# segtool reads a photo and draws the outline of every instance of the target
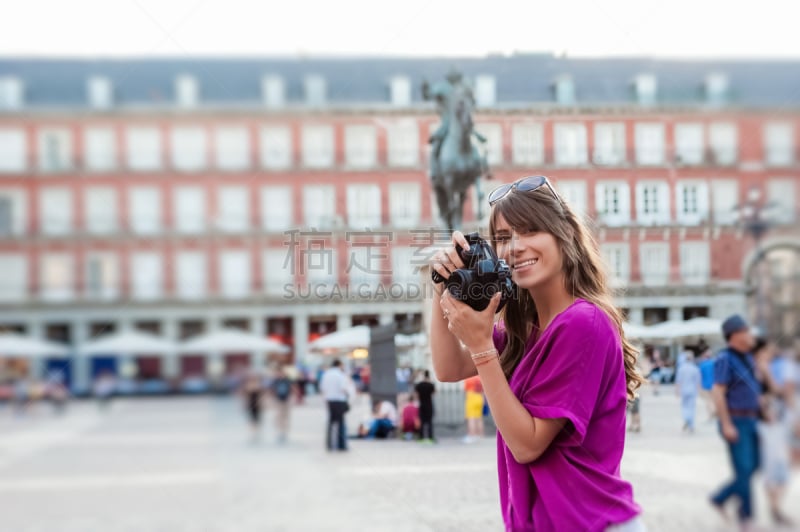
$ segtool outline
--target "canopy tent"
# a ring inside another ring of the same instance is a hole
[[[647,326],[642,325],[629,322],[623,322],[623,329],[627,338],[632,339],[642,339],[647,337],[649,331]]]
[[[184,353],[234,352],[266,352],[284,354],[290,353],[290,347],[274,340],[251,333],[237,329],[227,328],[229,329],[221,329],[189,338],[178,346],[178,351]]]
[[[352,351],[356,349],[369,348],[370,344],[370,327],[366,325],[359,325],[351,328],[333,332],[320,337],[309,344],[309,350],[318,353]],[[395,334],[395,346],[401,349],[410,349],[423,346],[427,344],[427,336],[423,333],[416,334]]]
[[[146,354],[161,354],[175,352],[176,343],[151,333],[129,330],[104,335],[86,342],[78,350],[81,355],[101,355],[114,354],[123,355]]]
[[[27,358],[53,356],[66,356],[69,352],[69,348],[63,345],[53,342],[29,337],[21,334],[9,332],[0,333],[0,357]]]
[[[671,340],[685,338],[704,336],[717,337],[721,335],[721,321],[715,319],[704,317],[698,317],[686,321],[676,320],[661,322],[645,328],[646,329],[640,338],[645,339]]]

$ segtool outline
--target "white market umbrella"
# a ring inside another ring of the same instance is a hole
[[[313,341],[308,346],[310,350],[319,352],[337,350],[346,351],[350,351],[361,348],[368,348],[370,344],[370,327],[366,325],[360,325],[351,328],[330,333],[320,337]]]
[[[625,333],[626,338],[633,339],[640,339],[647,338],[649,333],[649,328],[646,326],[629,322],[623,322],[623,329]]]
[[[176,343],[151,333],[129,330],[102,335],[83,344],[79,349],[79,353],[83,355],[92,355],[115,354],[122,355],[171,353],[176,349]]]
[[[212,332],[199,335],[188,339],[179,345],[178,351],[185,353],[210,352],[268,352],[286,354],[290,352],[290,347],[271,339],[237,329],[227,328],[229,329],[220,329]]]
[[[705,317],[697,317],[684,322],[684,327],[681,332],[683,336],[722,336],[721,325],[721,320]]]
[[[26,358],[31,357],[58,356],[64,356],[68,354],[69,350],[66,346],[53,342],[29,337],[21,334],[9,332],[0,333],[0,356]]]

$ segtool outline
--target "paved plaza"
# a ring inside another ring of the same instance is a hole
[[[288,444],[277,444],[268,412],[261,443],[250,444],[241,405],[232,397],[118,399],[108,412],[101,412],[92,401],[74,402],[65,416],[55,417],[45,403],[23,418],[16,418],[7,406],[0,409],[0,531],[110,531],[289,531],[476,532],[503,530],[498,509],[494,437],[466,445],[456,438],[442,439],[436,446],[403,441],[353,441],[348,453],[327,453],[323,447],[325,411],[319,396],[292,410],[292,431]],[[650,531],[727,530],[707,505],[707,494],[728,475],[727,456],[713,424],[701,423],[695,436],[680,434],[679,404],[671,387],[663,387],[657,396],[646,390],[642,401],[643,433],[629,435],[622,474],[634,484],[636,497],[645,510],[644,517]],[[800,482],[794,484],[785,504],[793,518],[800,523]],[[366,397],[348,415],[351,431],[366,412]],[[762,485],[757,483],[759,522],[768,531]]]

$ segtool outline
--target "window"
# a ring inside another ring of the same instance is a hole
[[[612,285],[617,287],[626,286],[630,280],[630,256],[629,245],[626,243],[604,243],[601,247],[601,252],[608,269],[609,279]]]
[[[269,186],[261,188],[260,195],[260,204],[262,227],[268,231],[284,231],[290,229],[294,223],[293,209],[294,203],[292,197],[292,189],[288,186]]]
[[[421,281],[419,258],[415,257],[416,248],[409,246],[395,246],[392,250],[392,281],[403,286],[405,292],[409,292],[409,285],[418,285]]]
[[[196,79],[192,76],[188,75],[181,75],[176,77],[175,82],[175,92],[176,102],[179,107],[186,108],[196,107],[199,99],[199,86]]]
[[[161,255],[154,252],[137,252],[132,254],[131,259],[131,298],[138,300],[155,300],[161,297],[163,290],[163,263]]]
[[[161,231],[161,198],[160,191],[157,187],[141,186],[130,188],[129,203],[129,221],[130,227],[135,233],[142,234],[152,234]]]
[[[72,149],[71,136],[69,130],[60,128],[44,128],[38,131],[38,166],[40,171],[47,172],[58,172],[68,170],[72,168]]]
[[[603,223],[610,226],[620,226],[629,223],[630,219],[630,198],[629,185],[624,182],[601,182],[596,185],[596,205],[598,216]]]
[[[362,293],[367,288],[373,291],[380,285],[385,268],[383,261],[387,254],[387,248],[385,243],[367,245],[350,245],[347,267],[351,292]]]
[[[777,179],[773,178],[767,181],[767,201],[774,206],[774,213],[772,216],[772,220],[778,223],[792,223],[795,219],[797,210],[795,201],[796,195],[796,179],[790,178]]]
[[[563,123],[554,125],[555,139],[555,164],[565,166],[583,165],[587,163],[587,138],[585,125],[581,124],[568,124]]]
[[[334,162],[333,128],[330,126],[319,125],[315,126],[304,126],[302,132],[303,164],[310,168],[323,168],[332,166]]]
[[[421,186],[417,183],[391,183],[389,186],[389,203],[391,226],[397,228],[416,228],[420,221],[421,211]]]
[[[113,128],[104,127],[95,127],[93,128],[87,128],[84,133],[84,161],[87,170],[94,171],[106,171],[115,169],[117,165],[116,160],[116,141]]]
[[[670,265],[669,248],[669,243],[642,243],[640,247],[640,269],[642,278],[642,282],[646,285],[655,286],[665,285],[669,280]]]
[[[20,109],[24,103],[24,90],[23,83],[17,78],[10,76],[2,76],[0,79],[0,109],[7,110],[11,110]]]
[[[554,86],[554,94],[556,102],[561,105],[573,105],[576,100],[576,93],[575,84],[572,78],[566,74],[558,77],[555,81]]]
[[[284,79],[277,75],[267,75],[262,78],[262,98],[265,105],[269,108],[280,108],[284,106],[286,101],[286,91]]]
[[[642,165],[660,165],[664,164],[664,125],[660,123],[638,123],[635,125],[636,159],[637,164]]]
[[[117,202],[116,191],[110,187],[88,187],[85,191],[85,209],[86,229],[92,233],[114,233],[117,229]]]
[[[625,125],[622,123],[596,123],[594,127],[595,136],[594,159],[595,164],[602,165],[618,165],[626,160],[626,154]]]
[[[491,123],[481,123],[476,126],[477,131],[486,137],[486,141],[485,146],[488,165],[502,165],[504,161],[503,152],[503,137],[501,124]]]
[[[22,172],[27,169],[27,145],[25,131],[20,129],[0,128],[0,173],[9,173]]]
[[[345,159],[348,166],[356,168],[370,168],[375,166],[376,162],[377,141],[376,140],[376,131],[374,127],[370,125],[353,125],[345,127]]]
[[[197,171],[206,168],[206,133],[204,129],[199,127],[178,127],[171,130],[171,136],[172,165],[175,169],[183,171]]]
[[[712,155],[716,164],[725,166],[734,164],[737,160],[738,156],[738,130],[736,124],[725,122],[716,122],[709,125],[709,142]]]
[[[706,102],[713,105],[723,105],[728,103],[729,87],[729,81],[727,75],[720,73],[711,73],[706,77],[705,84]]]
[[[304,92],[307,106],[321,106],[326,104],[326,83],[325,78],[319,75],[309,75],[304,78]]]
[[[275,126],[266,126],[261,128],[260,143],[260,154],[261,166],[266,169],[284,169],[289,168],[292,164],[292,148],[291,133],[289,127]]]
[[[409,106],[411,103],[411,84],[409,78],[406,76],[393,76],[390,81],[390,100],[393,106]]]
[[[676,163],[684,165],[698,165],[703,163],[705,149],[703,135],[703,125],[699,123],[683,123],[675,125],[675,139]]]
[[[126,149],[129,169],[137,171],[152,171],[161,169],[162,165],[161,154],[161,135],[159,130],[154,127],[132,127],[127,129],[126,134]]]
[[[634,81],[634,89],[637,103],[641,105],[652,105],[656,103],[657,99],[657,79],[655,75],[649,74],[639,74]]]
[[[293,285],[294,281],[293,260],[287,261],[287,254],[291,253],[291,249],[277,248],[275,249],[268,249],[263,252],[262,262],[263,276],[263,286],[266,293],[272,296],[281,296],[285,294],[287,285]]]
[[[678,182],[676,189],[677,221],[682,224],[687,225],[697,225],[707,220],[708,216],[708,186],[704,181],[696,180],[685,180]]]
[[[669,188],[667,182],[657,181],[640,181],[636,183],[637,223],[644,225],[652,225],[669,223],[670,216],[669,199]]]
[[[419,130],[417,122],[412,119],[403,119],[391,123],[387,127],[388,163],[391,166],[403,167],[416,166],[419,160]]]
[[[528,166],[541,165],[544,161],[544,146],[542,125],[537,123],[517,123],[512,126],[512,160],[515,165]]]
[[[4,237],[14,235],[22,235],[25,231],[26,218],[25,209],[26,203],[25,201],[26,195],[24,191],[20,189],[0,189],[0,237]]]
[[[220,262],[220,280],[221,296],[231,299],[239,299],[248,297],[251,292],[251,267],[249,255],[247,251],[232,250],[227,250],[222,252],[219,258]]]
[[[496,81],[494,76],[490,75],[479,75],[476,77],[475,96],[475,102],[478,107],[487,107],[495,105],[496,101]]]
[[[310,228],[321,229],[330,229],[336,222],[335,190],[333,186],[329,185],[308,185],[303,187],[303,210],[305,225]]]
[[[218,207],[218,216],[217,227],[227,232],[246,231],[250,227],[250,220],[249,197],[247,188],[243,186],[224,186],[219,188]]]
[[[27,297],[28,279],[28,269],[25,255],[16,253],[0,253],[0,270],[3,274],[0,278],[0,302],[5,303],[23,301]]]
[[[187,233],[198,233],[204,231],[206,224],[206,201],[204,189],[200,187],[188,186],[175,187],[175,196],[176,202],[174,207],[175,221],[175,227],[177,231]]]
[[[118,294],[118,267],[116,257],[110,253],[91,253],[87,256],[86,267],[85,296],[90,299],[108,300],[116,298]]]
[[[50,235],[61,235],[66,234],[72,231],[72,194],[69,188],[65,187],[47,187],[40,189],[39,204],[40,227],[43,233]]]
[[[111,107],[113,103],[113,90],[111,82],[107,77],[97,76],[92,76],[87,81],[87,93],[89,105],[94,109],[107,109]]]
[[[336,249],[326,249],[309,257],[308,260],[301,263],[305,270],[307,282],[312,294],[318,295],[330,294],[338,280],[338,266],[337,268],[338,254]]]
[[[586,216],[588,203],[587,196],[587,186],[585,181],[577,181],[561,180],[554,184],[554,186],[561,197],[578,216]]]
[[[46,301],[65,301],[73,298],[74,275],[73,270],[74,266],[73,257],[65,253],[45,253],[40,256],[40,285],[39,289],[40,297]]]
[[[373,229],[381,227],[381,195],[379,185],[349,185],[347,188],[347,205],[348,225],[355,230]]]
[[[775,122],[764,125],[764,145],[766,164],[770,166],[787,166],[793,164],[794,160],[794,136],[792,124],[787,122]]]
[[[717,224],[722,224],[727,225],[735,223],[736,219],[735,208],[739,202],[738,181],[733,179],[727,179],[725,180],[716,180],[712,181],[713,220]]]
[[[196,300],[204,298],[207,293],[207,259],[205,253],[201,251],[179,251],[176,255],[176,296],[181,299],[188,300]]]
[[[691,285],[702,285],[708,283],[710,276],[710,251],[708,242],[680,242],[680,266],[681,280],[685,283]]]
[[[247,128],[237,126],[216,128],[214,132],[215,137],[216,165],[218,169],[225,170],[236,171],[248,169],[250,166],[250,146]]]

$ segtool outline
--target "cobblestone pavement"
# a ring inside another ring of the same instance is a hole
[[[55,417],[44,404],[23,418],[17,418],[6,408],[0,408],[0,531],[112,531],[297,531],[460,532],[501,530],[496,482],[494,437],[468,445],[453,437],[428,446],[414,442],[352,440],[348,453],[326,453],[323,448],[324,407],[317,396],[292,409],[292,434],[287,444],[277,444],[268,411],[261,443],[250,444],[241,407],[233,398],[184,398],[117,400],[108,412],[100,412],[92,402],[75,402],[64,417]],[[726,530],[706,503],[708,493],[729,475],[725,449],[712,423],[701,423],[695,436],[681,435],[678,400],[667,386],[655,397],[649,390],[642,399],[643,433],[629,435],[622,474],[632,482],[650,531]],[[790,514],[800,523],[800,490],[795,481],[785,503]],[[367,412],[364,398],[347,416],[352,428]],[[768,531],[762,485],[756,481],[761,525]]]

